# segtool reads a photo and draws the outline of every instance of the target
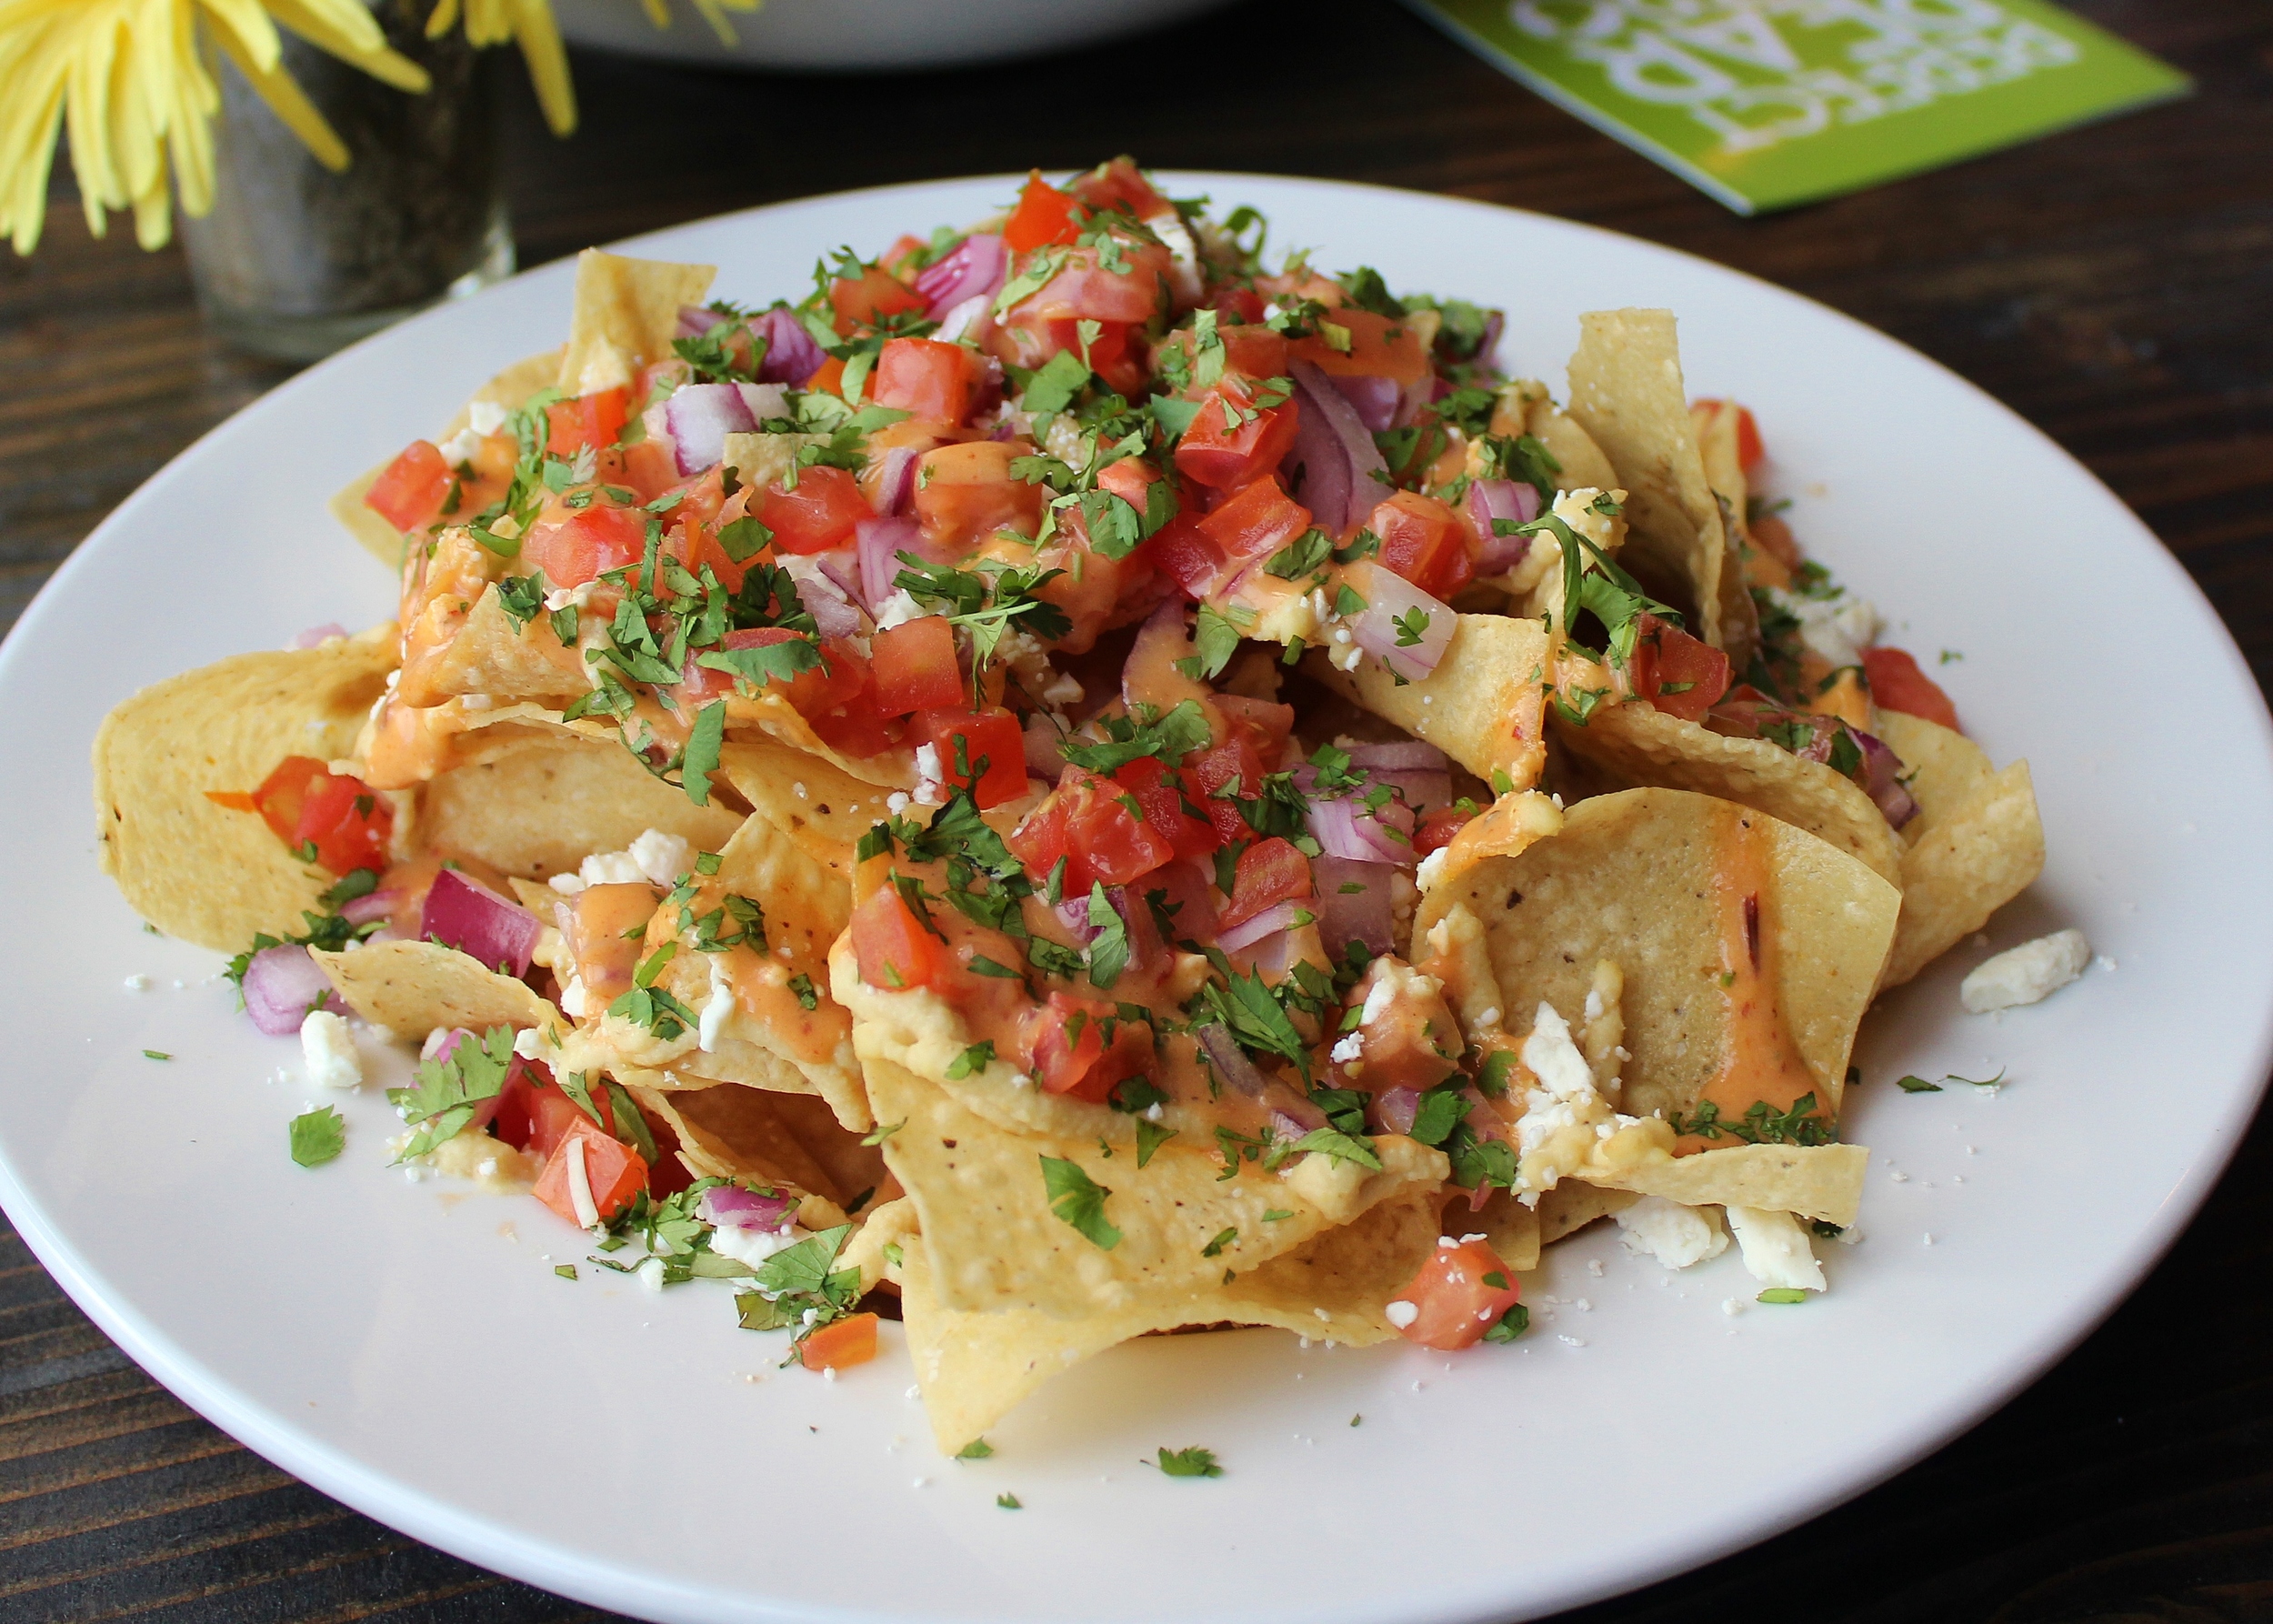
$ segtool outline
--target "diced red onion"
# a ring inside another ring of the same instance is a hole
[[[1271,1114],[1269,1125],[1274,1138],[1289,1143],[1298,1141],[1314,1129],[1327,1125],[1325,1114],[1319,1108],[1297,1097],[1288,1088],[1274,1085],[1273,1095],[1277,1102]]]
[[[1417,739],[1388,742],[1351,744],[1345,747],[1353,766],[1374,771],[1448,772],[1448,757],[1437,747]]]
[[[950,307],[938,319],[938,326],[932,337],[941,342],[965,342],[982,345],[996,327],[992,312],[993,294],[977,295]]]
[[[838,578],[838,572],[856,576],[856,563],[847,569],[842,563],[835,571],[820,559],[793,558],[785,562],[797,586],[799,601],[815,620],[816,631],[826,639],[860,636],[868,622],[852,596]],[[848,549],[843,556],[847,561],[852,557]]]
[[[1127,887],[1113,887],[1106,889],[1108,900],[1123,921],[1129,947],[1131,967],[1142,970],[1157,960],[1166,949],[1149,906],[1136,891]]]
[[[1240,1094],[1260,1098],[1270,1089],[1269,1082],[1232,1037],[1227,1028],[1217,1023],[1195,1028],[1194,1034],[1223,1082]]]
[[[1918,804],[1899,777],[1905,765],[1890,747],[1874,736],[1850,729],[1863,753],[1866,776],[1865,788],[1893,827],[1899,829],[1918,814]]]
[[[1391,424],[1392,427],[1410,426],[1417,418],[1422,409],[1436,399],[1436,386],[1438,381],[1432,374],[1424,374],[1421,378],[1401,389]]]
[[[1369,773],[1370,783],[1389,786],[1399,792],[1406,806],[1417,811],[1447,805],[1453,799],[1450,773],[1375,769]]]
[[[1062,776],[1066,765],[1061,749],[1061,734],[1037,709],[1029,716],[1024,735],[1026,765],[1029,774],[1055,785]]]
[[[1528,535],[1498,533],[1497,524],[1524,525],[1537,518],[1541,505],[1539,494],[1530,484],[1505,479],[1487,479],[1471,482],[1464,505],[1467,517],[1481,541],[1481,551],[1476,566],[1477,575],[1487,576],[1504,573],[1521,563],[1529,551],[1532,538]]]
[[[797,1209],[797,1203],[787,1196],[761,1195],[736,1185],[724,1185],[705,1192],[697,1208],[698,1216],[716,1228],[733,1228],[776,1233],[787,1226]]]
[[[1379,1132],[1398,1135],[1409,1135],[1416,1118],[1421,1097],[1419,1091],[1409,1088],[1399,1088],[1377,1095],[1370,1103],[1369,1125]]]
[[[293,651],[314,648],[333,638],[345,638],[350,635],[343,626],[334,622],[308,628],[297,634],[286,647]]]
[[[1505,326],[1504,312],[1495,309],[1487,314],[1483,334],[1475,353],[1468,360],[1488,372],[1497,370],[1496,354]]]
[[[996,234],[975,234],[966,237],[946,256],[916,275],[914,289],[928,302],[928,319],[941,323],[948,312],[969,300],[985,296],[989,302],[1004,283],[1009,259],[1004,239]]]
[[[295,944],[265,948],[252,955],[241,984],[245,1008],[257,1028],[266,1035],[282,1036],[296,1033],[311,1008],[323,1008],[343,1016],[348,1010],[306,947]]]
[[[902,517],[880,517],[860,521],[856,527],[856,548],[858,560],[861,598],[873,615],[897,590],[894,583],[905,566],[897,556],[904,551],[922,556],[921,533],[915,521]]]
[[[430,1030],[421,1047],[420,1060],[446,1060],[459,1044],[475,1036],[467,1028],[437,1028]]]
[[[766,420],[786,418],[790,415],[784,386],[776,383],[739,383],[735,386],[756,423],[762,423]]]
[[[1366,811],[1362,802],[1352,796],[1313,800],[1307,809],[1307,827],[1326,857],[1364,863],[1411,866],[1418,861],[1409,838],[1413,818],[1411,810],[1392,800],[1382,807],[1379,819]],[[1408,837],[1401,842],[1387,830],[1399,827]]]
[[[998,419],[988,437],[995,442],[1004,442],[1031,435],[1034,428],[1029,416],[1016,406],[1005,406]]]
[[[842,591],[848,600],[858,601],[860,580],[859,564],[856,550],[850,546],[841,546],[826,552],[811,556],[814,566]]]
[[[349,924],[360,926],[388,916],[401,899],[401,891],[389,888],[375,890],[345,902],[339,910],[342,916]]]
[[[758,368],[759,382],[778,383],[802,388],[828,357],[794,314],[783,306],[775,306],[751,324],[753,333],[766,343],[766,353]]]
[[[1296,358],[1288,363],[1298,412],[1296,440],[1287,466],[1302,469],[1297,496],[1327,533],[1339,536],[1354,526],[1388,489],[1373,476],[1387,470],[1383,456],[1356,409],[1326,375],[1311,363]]]
[[[1392,427],[1402,392],[1395,378],[1374,376],[1333,376],[1330,381],[1348,403],[1369,433],[1383,432]]]
[[[757,424],[737,386],[730,384],[689,384],[679,388],[664,402],[667,425],[675,444],[677,470],[683,475],[695,475],[716,466],[722,460],[725,438],[730,434],[754,432]]]
[[[1388,952],[1393,945],[1393,871],[1379,861],[1323,856],[1312,859],[1320,937],[1330,957],[1339,961],[1348,942],[1359,940],[1374,954]],[[1358,888],[1346,893],[1346,886]]]
[[[876,487],[876,509],[882,516],[896,516],[904,514],[913,497],[919,454],[914,447],[901,446],[886,450],[881,460]]]
[[[1248,919],[1222,930],[1217,938],[1217,946],[1227,951],[1247,949],[1274,934],[1296,928],[1301,913],[1316,913],[1308,899],[1278,903]]]
[[[544,927],[536,916],[467,877],[460,870],[443,868],[428,893],[421,917],[420,937],[463,950],[486,967],[517,977],[528,971],[533,948]]]
[[[1345,579],[1368,604],[1351,627],[1358,645],[1382,659],[1390,670],[1410,681],[1419,681],[1434,672],[1457,628],[1457,616],[1449,606],[1371,560],[1361,560],[1348,568]],[[1417,611],[1427,617],[1416,643],[1403,643],[1398,620],[1408,618]]]
[[[1101,927],[1091,924],[1088,918],[1088,897],[1066,897],[1054,906],[1053,912],[1056,919],[1073,937],[1076,943],[1085,947],[1094,939]]]

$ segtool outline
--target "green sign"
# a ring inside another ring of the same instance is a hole
[[[1784,207],[1867,186],[2188,92],[2186,75],[2043,0],[1408,0],[1417,9],[1513,76],[1744,214]]]

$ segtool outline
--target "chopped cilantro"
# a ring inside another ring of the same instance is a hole
[[[308,1168],[319,1166],[337,1158],[345,1148],[345,1120],[335,1108],[322,1107],[293,1118],[289,1128],[290,1156],[295,1162]]]
[[[1225,1473],[1212,1450],[1196,1446],[1175,1451],[1162,1446],[1157,1450],[1157,1466],[1165,1476],[1181,1478],[1219,1478]]]
[[[992,1457],[995,1452],[992,1447],[982,1437],[971,1440],[957,1452],[955,1458],[958,1459],[970,1460],[984,1459]]]
[[[1786,1305],[1805,1303],[1808,1295],[1804,1289],[1793,1288],[1771,1288],[1762,1290],[1757,1296],[1757,1301],[1765,1304]]]
[[[1111,1190],[1095,1182],[1076,1163],[1042,1154],[1039,1158],[1046,1189],[1053,1213],[1102,1249],[1110,1250],[1120,1242],[1123,1234],[1105,1218],[1104,1204]]]
[[[1146,1118],[1139,1118],[1135,1124],[1137,1145],[1136,1167],[1140,1169],[1145,1168],[1159,1147],[1168,1139],[1176,1137],[1177,1130],[1166,1128]]]
[[[456,1135],[469,1123],[481,1103],[496,1097],[502,1089],[513,1059],[514,1030],[507,1026],[489,1028],[478,1039],[461,1039],[446,1058],[423,1061],[414,1073],[417,1088],[387,1089],[388,1100],[415,1130],[396,1159],[397,1163],[428,1152]]]

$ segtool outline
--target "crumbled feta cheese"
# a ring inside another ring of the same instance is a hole
[[[146,974],[136,973],[125,977],[124,984],[126,990],[140,992],[148,990],[152,985],[152,978]]]
[[[1686,1207],[1660,1197],[1647,1196],[1614,1214],[1625,1249],[1637,1255],[1653,1257],[1668,1269],[1685,1268],[1720,1255],[1729,1244],[1714,1208]]]
[[[1424,893],[1429,890],[1442,878],[1450,847],[1441,847],[1426,856],[1418,866],[1415,877],[1419,889]]]
[[[805,1238],[807,1232],[789,1223],[776,1231],[722,1225],[713,1229],[710,1245],[713,1251],[756,1268],[771,1257]]]
[[[516,1035],[512,1051],[521,1058],[534,1060],[541,1058],[543,1051],[543,1039],[536,1028],[529,1028],[519,1030]]]
[[[579,1225],[586,1229],[596,1228],[601,1220],[590,1187],[584,1135],[575,1134],[566,1138],[567,1181],[573,1207]]]
[[[660,1257],[650,1256],[635,1268],[634,1273],[643,1288],[658,1295],[664,1288],[664,1261]]]
[[[656,885],[668,887],[692,870],[695,853],[692,845],[685,837],[649,828],[632,842],[626,853],[638,869],[640,876]]]
[[[468,427],[478,436],[486,436],[499,431],[506,422],[507,413],[502,406],[493,401],[476,399],[467,406]]]
[[[1410,1327],[1417,1319],[1419,1311],[1416,1303],[1397,1298],[1385,1305],[1384,1315],[1393,1326],[1401,1330]]]
[[[911,801],[909,796],[904,792],[895,791],[886,797],[886,810],[895,817],[904,814]]]
[[[1362,1056],[1362,1038],[1357,1032],[1352,1032],[1342,1038],[1331,1050],[1331,1058],[1336,1062],[1345,1064],[1360,1059]]]
[[[299,1030],[308,1081],[320,1087],[351,1089],[359,1087],[363,1079],[359,1058],[346,1021],[340,1016],[320,1009],[312,1011],[304,1018]]]
[[[1063,707],[1079,703],[1084,698],[1085,692],[1080,683],[1069,674],[1057,671],[1042,689],[1038,697],[1046,704],[1053,707]]]
[[[913,796],[916,802],[926,805],[942,805],[946,801],[944,774],[936,747],[929,742],[917,747],[915,755],[915,764],[919,778]]]
[[[2035,1003],[2079,977],[2091,961],[2091,949],[2081,930],[2067,929],[2025,943],[1984,961],[1966,977],[1959,990],[1962,1005],[1968,1012],[1984,1013]]]
[[[923,617],[926,613],[905,589],[896,590],[882,604],[876,615],[876,623],[880,631]]]
[[[1881,618],[1871,603],[1839,592],[1827,598],[1768,588],[1772,602],[1797,620],[1802,643],[1835,668],[1862,664],[1862,650],[1875,642],[1881,627]]]
[[[723,954],[706,954],[710,982],[709,995],[700,1013],[698,1045],[702,1052],[714,1053],[723,1023],[735,1012],[736,1001],[732,982],[725,968]]]
[[[579,867],[578,875],[584,885],[638,883],[646,880],[646,876],[629,851],[591,855],[586,857]]]
[[[1746,1269],[1766,1287],[1780,1288],[1827,1289],[1820,1265],[1813,1257],[1807,1229],[1789,1213],[1736,1206],[1726,1208],[1727,1220],[1738,1243]]]
[[[585,879],[577,873],[564,872],[551,877],[547,883],[550,887],[563,896],[573,897],[586,887]]]

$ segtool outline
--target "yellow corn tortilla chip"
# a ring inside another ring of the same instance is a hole
[[[1912,772],[1908,786],[1920,808],[1902,857],[1903,911],[1884,985],[1904,984],[1941,954],[1985,925],[1993,913],[2034,881],[2045,865],[2045,840],[2026,760],[1994,770],[1987,755],[1964,736],[1921,718],[1883,709],[1877,714],[1881,737]]]
[[[376,465],[335,494],[326,504],[331,514],[372,556],[393,571],[402,567],[403,536],[365,503],[365,496],[392,461],[392,457]],[[553,383],[560,368],[562,350],[557,348],[516,362],[483,385],[437,436],[437,443],[449,439],[468,424],[470,402],[486,402],[510,410],[520,406],[531,395]]]
[[[717,778],[722,777],[755,815],[788,836],[807,857],[849,884],[856,845],[874,823],[887,816],[886,793],[819,757],[793,748],[769,737],[759,736],[729,739],[722,747]]]
[[[981,1313],[955,1309],[941,1301],[928,1255],[916,1239],[904,1241],[900,1278],[904,1328],[935,1439],[943,1453],[955,1453],[1053,1378],[1087,1358],[1137,1337],[1187,1327],[1227,1324],[1275,1327],[1315,1338],[1358,1346],[1386,1341],[1396,1335],[1382,1308],[1410,1280],[1433,1250],[1437,1229],[1435,1197],[1416,1192],[1378,1203],[1352,1224],[1335,1229],[1231,1282],[1150,1290],[1121,1308],[1066,1319],[1018,1307]]]
[[[506,725],[462,736],[456,765],[437,774],[425,787],[419,813],[419,836],[432,848],[483,860],[510,875],[542,880],[576,868],[587,855],[622,850],[646,829],[684,837],[699,850],[721,850],[744,822],[714,797],[710,807],[696,807],[678,789],[653,777],[611,734],[596,739],[566,730]]]
[[[1541,1246],[1553,1244],[1627,1207],[1641,1198],[1633,1192],[1567,1179],[1541,1194],[1537,1207]]]
[[[640,1103],[669,1122],[681,1141],[681,1160],[697,1176],[749,1179],[790,1186],[826,1200],[838,1213],[865,1193],[871,1200],[857,1203],[864,1210],[889,1179],[881,1153],[842,1128],[824,1102],[810,1096],[781,1095],[728,1084],[701,1090],[663,1092],[636,1088]]]
[[[681,306],[700,304],[716,276],[715,266],[645,260],[587,248],[578,256],[569,339],[554,381],[566,396],[575,396],[630,384],[638,366],[670,356]]]
[[[1505,773],[1517,790],[1537,783],[1545,757],[1544,686],[1549,638],[1536,622],[1487,615],[1463,615],[1439,664],[1427,679],[1402,684],[1375,659],[1362,660],[1355,673],[1337,670],[1320,651],[1307,657],[1303,669],[1327,687],[1443,750],[1467,770],[1490,783],[1495,772]]]
[[[599,1067],[626,1078],[669,1071],[679,1084],[716,1078],[791,1093],[821,1094],[846,1128],[865,1133],[872,1125],[846,1013],[830,997],[829,949],[850,920],[850,887],[762,817],[751,817],[718,849],[720,862],[690,905],[699,917],[731,895],[748,898],[762,910],[766,951],[744,944],[719,955],[690,950],[671,919],[668,938],[651,925],[646,951],[658,951],[666,939],[680,940],[680,949],[664,966],[655,983],[699,1015],[716,993],[718,977],[732,984],[734,1009],[716,1019],[707,1041],[699,1028],[666,1041],[636,1022],[611,1014],[579,1030],[564,1046],[572,1064]],[[809,1010],[790,983],[805,976],[816,1004]]]
[[[1545,1001],[1567,1015],[1584,1007],[1597,963],[1607,958],[1622,969],[1625,1062],[1621,1109],[1635,1116],[1688,1109],[1724,1061],[1730,1015],[1718,984],[1722,948],[1714,877],[1732,821],[1747,817],[1765,823],[1768,889],[1762,898],[1760,928],[1774,935],[1779,962],[1777,993],[1788,1035],[1817,1084],[1818,1103],[1836,1118],[1853,1035],[1890,949],[1901,894],[1861,864],[1802,831],[1727,802],[1677,790],[1639,789],[1597,797],[1567,808],[1560,835],[1539,840],[1515,857],[1485,860],[1426,892],[1415,918],[1417,939],[1459,902],[1483,922],[1511,1028],[1527,1029],[1530,1013]]]
[[[1614,466],[1585,428],[1555,404],[1544,382],[1519,378],[1501,387],[1488,432],[1509,437],[1528,434],[1539,441],[1560,466],[1553,480],[1557,490],[1567,491],[1588,487],[1607,490],[1620,483]]]
[[[1126,1310],[1152,1293],[1190,1290],[1284,1254],[1393,1195],[1440,1182],[1449,1168],[1441,1153],[1389,1135],[1377,1139],[1381,1172],[1313,1154],[1274,1175],[1243,1163],[1239,1176],[1225,1180],[1214,1148],[1171,1138],[1140,1169],[1132,1146],[1005,1131],[902,1066],[864,1055],[870,1099],[879,1120],[902,1124],[884,1141],[886,1162],[916,1204],[936,1289],[945,1305],[971,1312],[1018,1308],[1072,1318]],[[1042,1163],[1044,1156],[1072,1163],[1108,1193],[1102,1201],[1103,1219],[1120,1232],[1114,1247],[1102,1247],[1053,1209]],[[1237,1237],[1211,1257],[1204,1251],[1227,1228]],[[1272,1209],[1290,1216],[1265,1221]]]
[[[405,1039],[422,1040],[436,1028],[460,1027],[477,1031],[502,1025],[524,1029],[566,1026],[557,1008],[518,979],[497,973],[460,950],[426,941],[375,942],[339,952],[314,951],[312,955],[343,998],[361,1018]]]
[[[1726,536],[1722,515],[1699,456],[1684,384],[1673,315],[1664,310],[1627,309],[1582,314],[1580,343],[1569,364],[1570,414],[1607,456],[1627,491],[1627,543],[1620,560],[1645,586],[1694,616],[1691,624],[1708,643],[1726,649],[1741,671],[1757,642],[1757,616]]]
[[[504,611],[496,585],[487,585],[445,646],[422,663],[416,692],[405,682],[405,702],[426,706],[450,696],[480,695],[495,704],[543,701],[556,709],[588,692],[591,686],[577,650],[562,646],[547,617],[541,614],[519,626]]]
[[[1847,1144],[1800,1147],[1778,1144],[1747,1144],[1629,1166],[1612,1178],[1583,1171],[1577,1176],[1637,1195],[1656,1195],[1686,1206],[1737,1206],[1791,1213],[1846,1227],[1856,1221],[1869,1154],[1863,1147]]]
[[[1598,771],[1626,784],[1696,791],[1744,805],[1805,830],[1852,856],[1890,882],[1902,884],[1901,846],[1878,807],[1862,789],[1827,765],[1804,759],[1763,739],[1731,738],[1640,703],[1600,705],[1581,727],[1557,714],[1552,722],[1557,739]]]
[[[332,761],[347,756],[396,660],[392,624],[315,648],[236,656],[148,687],[115,707],[99,729],[92,750],[99,863],[136,912],[168,935],[228,953],[244,949],[256,934],[296,931],[333,879],[295,858],[258,814],[215,806],[205,792],[249,793],[288,756]]]
[[[1494,1189],[1482,1209],[1471,1209],[1465,1191],[1452,1190],[1441,1220],[1447,1232],[1481,1233],[1508,1268],[1519,1273],[1534,1270],[1538,1265],[1543,1232],[1539,1208],[1521,1202],[1510,1189]],[[1565,1185],[1560,1184],[1539,1197],[1542,1204]]]

